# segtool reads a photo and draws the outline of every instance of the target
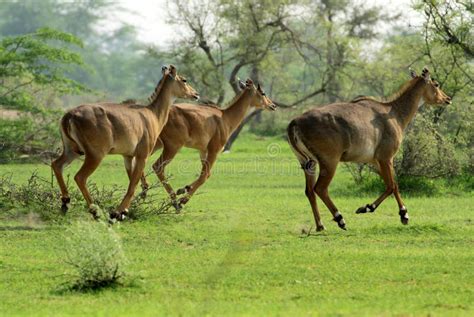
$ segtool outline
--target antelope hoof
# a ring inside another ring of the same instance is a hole
[[[122,221],[126,219],[127,218],[128,210],[129,209],[124,209],[122,212],[118,211],[116,211],[110,214],[110,219],[112,220],[114,219],[118,221]]]
[[[347,230],[346,227],[346,225],[342,215],[341,214],[337,212],[336,215],[333,220],[338,224],[339,228],[344,229],[342,230]]]
[[[183,197],[179,199],[178,203],[181,207],[186,204],[189,200],[189,197]]]
[[[400,209],[399,213],[401,222],[404,225],[408,225],[409,221],[409,217],[407,213],[407,210],[405,209]]]
[[[190,191],[191,187],[188,185],[184,187],[177,190],[176,194],[179,195],[185,194]]]
[[[181,204],[176,201],[177,200],[173,200],[172,203],[172,205],[178,213],[180,212],[182,208]]]
[[[361,207],[356,210],[356,214],[361,214],[369,212],[371,213],[375,211],[376,207],[373,203],[372,205],[367,204],[366,206]]]
[[[316,230],[318,232],[326,230],[325,226],[323,225],[317,225]]]
[[[89,207],[89,212],[92,216],[94,220],[99,220],[100,218],[100,209],[97,205],[93,204]]]
[[[62,197],[61,199],[62,203],[61,210],[64,215],[68,210],[68,205],[70,202],[70,198],[68,197]]]

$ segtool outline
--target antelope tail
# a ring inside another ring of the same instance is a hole
[[[63,146],[65,147],[70,146],[71,150],[81,155],[84,154],[81,150],[78,141],[74,139],[72,135],[71,136],[71,131],[72,119],[75,117],[69,112],[68,112],[62,117],[61,122],[61,130],[62,134]]]
[[[292,120],[289,125],[287,129],[288,141],[291,148],[297,157],[303,169],[307,166],[309,162],[316,161],[315,156],[310,152],[308,148],[302,140],[300,131],[296,122]]]

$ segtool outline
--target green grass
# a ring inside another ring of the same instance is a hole
[[[11,218],[11,211],[0,212],[0,316],[37,315],[43,316],[86,315],[99,316],[220,315],[403,316],[474,316],[474,259],[473,194],[447,190],[433,197],[419,196],[402,191],[411,219],[409,227],[400,225],[395,199],[390,198],[373,214],[357,215],[353,212],[359,207],[373,201],[378,194],[360,192],[344,168],[340,168],[330,189],[335,202],[346,219],[348,230],[342,232],[332,220],[329,211],[318,201],[327,231],[307,236],[301,232],[313,226],[313,218],[304,193],[304,177],[286,143],[279,139],[260,139],[247,135],[236,143],[233,153],[221,155],[210,179],[192,199],[181,214],[171,213],[153,216],[143,220],[125,222],[114,227],[121,238],[128,261],[129,281],[122,286],[86,293],[61,291],[65,270],[58,248],[63,242],[67,222],[42,223],[25,216]],[[186,150],[180,153],[169,169],[174,187],[178,188],[195,178],[199,166],[197,152]],[[120,184],[125,192],[127,181],[121,158],[112,156],[105,161],[90,179],[102,185]],[[43,177],[51,177],[47,165],[0,165],[0,174],[12,173],[15,182],[24,183],[35,169]],[[85,208],[76,207],[66,216],[66,220],[89,217]],[[59,212],[60,201],[51,201],[51,213]],[[66,170],[72,177],[79,166],[79,161]]]

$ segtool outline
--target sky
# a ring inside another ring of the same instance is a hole
[[[136,26],[138,31],[138,36],[141,41],[159,46],[168,46],[172,40],[177,34],[173,26],[169,25],[166,21],[168,18],[167,8],[166,6],[167,0],[117,0],[120,6],[131,12],[123,12],[118,16],[126,22]]]
[[[179,34],[174,26],[166,22],[169,18],[167,11],[166,0],[114,0],[125,9],[117,15],[120,19],[137,27],[139,40],[154,45],[164,47],[171,45],[171,41]],[[419,13],[410,8],[413,0],[394,0],[390,1],[374,0],[356,0],[356,1],[383,6],[390,12],[401,12],[403,16],[400,23],[406,23],[409,25],[414,25],[421,24],[421,18]],[[113,20],[109,22],[113,25]]]

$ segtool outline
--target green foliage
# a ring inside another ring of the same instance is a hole
[[[110,226],[103,222],[77,221],[71,225],[66,232],[64,238],[63,250],[64,254],[64,262],[71,269],[67,274],[71,280],[70,284],[70,288],[83,291],[95,290],[116,285],[124,278],[126,270],[126,260],[119,237]]]
[[[281,136],[286,138],[286,131],[288,123],[287,115],[280,112],[276,113],[273,112],[263,111],[258,119],[253,120],[250,125],[249,130],[251,132],[261,136]]]
[[[40,28],[33,33],[11,37],[3,38],[0,42],[0,85],[0,104],[7,107],[27,111],[37,111],[42,107],[35,102],[35,96],[32,90],[50,90],[60,93],[74,94],[86,91],[84,86],[68,77],[67,72],[71,66],[83,66],[80,55],[69,50],[68,45],[82,46],[82,42],[70,34],[47,28]]]
[[[2,140],[0,144],[0,164],[8,163],[14,161],[19,161],[23,162],[36,161],[40,159],[45,160],[49,160],[57,155],[58,150],[60,146],[60,138],[58,126],[60,115],[58,112],[46,111],[42,111],[34,115],[30,114],[23,114],[20,118],[0,120],[0,140]]]
[[[459,175],[461,171],[460,167],[460,163],[456,155],[456,151],[452,143],[438,132],[433,123],[422,116],[418,116],[406,134],[399,154],[396,158],[394,164],[397,176],[409,176],[433,178],[438,178],[443,177],[448,178]],[[464,164],[468,163],[464,160]]]

